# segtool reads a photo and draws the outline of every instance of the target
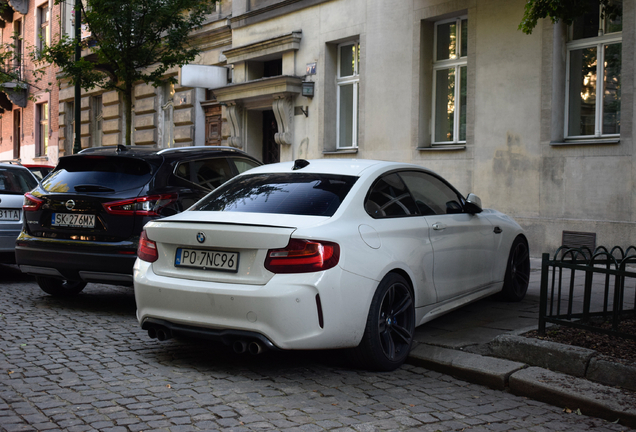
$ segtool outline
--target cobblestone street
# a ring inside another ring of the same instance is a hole
[[[221,430],[244,431],[258,430],[341,431],[406,430],[443,431],[449,430],[608,431],[629,430],[623,426],[602,420],[566,412],[560,408],[458,380],[446,375],[407,365],[392,373],[372,373],[350,369],[334,352],[270,353],[257,356],[235,354],[223,348],[206,346],[204,342],[155,341],[137,326],[133,289],[91,284],[75,298],[61,299],[44,294],[30,277],[21,275],[15,266],[0,266],[0,431],[99,431],[112,432],[164,430],[173,431]]]

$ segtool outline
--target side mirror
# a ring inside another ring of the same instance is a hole
[[[466,204],[465,209],[468,213],[473,214],[480,213],[482,210],[482,205],[481,200],[479,197],[472,193],[471,193],[467,196],[466,200]]]

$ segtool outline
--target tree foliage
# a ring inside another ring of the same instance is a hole
[[[537,24],[539,19],[550,18],[553,23],[561,21],[568,25],[572,24],[575,18],[597,10],[602,4],[604,13],[612,16],[620,13],[622,2],[614,0],[528,0],[525,6],[525,10],[523,18],[518,29],[527,34],[531,34]]]
[[[124,101],[126,114],[125,144],[131,145],[131,127],[133,91],[135,83],[142,82],[158,86],[166,81],[165,75],[170,69],[192,62],[199,53],[199,49],[191,44],[190,32],[200,26],[216,4],[214,0],[83,0],[81,10],[82,22],[91,35],[81,42],[83,50],[88,50],[92,54],[75,61],[75,40],[65,35],[33,55],[35,61],[55,64],[60,68],[64,77],[73,85],[78,81],[84,90],[98,88],[120,91]],[[55,0],[57,4],[74,0]]]

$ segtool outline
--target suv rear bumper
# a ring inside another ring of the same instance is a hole
[[[100,243],[92,242],[80,245],[66,240],[44,239],[32,237],[22,233],[18,239],[15,249],[16,262],[24,273],[40,276],[54,277],[68,280],[127,285],[133,285],[132,270],[136,257],[136,246],[130,242],[108,243]]]

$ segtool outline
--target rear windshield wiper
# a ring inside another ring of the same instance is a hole
[[[116,191],[114,189],[99,185],[86,184],[84,185],[77,185],[74,187],[75,191],[82,192],[112,192]]]

